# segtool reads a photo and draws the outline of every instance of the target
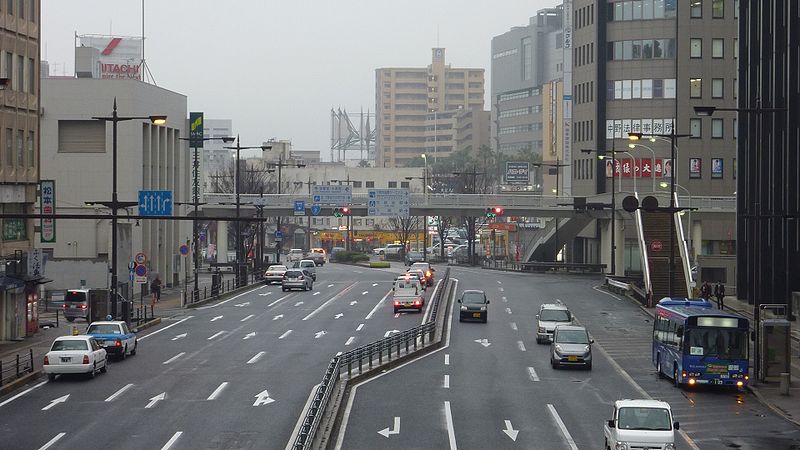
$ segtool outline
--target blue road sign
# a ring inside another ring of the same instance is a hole
[[[144,216],[172,216],[172,191],[139,191],[138,195],[139,209],[139,215]]]
[[[184,244],[179,247],[179,253],[183,256],[187,256],[189,252],[189,246],[185,244]]]
[[[280,230],[276,230],[275,233],[275,239],[278,240],[282,240],[284,236],[283,232]]]
[[[147,275],[147,267],[144,265],[139,264],[141,265],[137,265],[134,271],[135,275],[139,276],[143,276]]]
[[[305,215],[305,201],[303,200],[295,200],[294,203],[294,215]]]
[[[315,205],[312,205],[311,210],[312,215],[319,215],[321,211],[321,206],[317,204],[313,204]]]

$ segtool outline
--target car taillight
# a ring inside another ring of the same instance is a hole
[[[432,275],[433,274],[429,271],[428,271],[425,273],[426,277],[431,277]]]
[[[84,355],[83,360],[83,364],[89,364],[89,359],[88,355]]]
[[[399,307],[400,303],[399,301],[395,301],[394,303],[397,307],[398,305]]]
[[[86,309],[87,307],[87,305],[85,304],[81,304],[80,308],[82,309]]]
[[[419,300],[415,300],[414,303],[414,305],[418,306],[419,304],[420,306],[420,302]]]
[[[43,364],[45,365],[49,365],[49,359],[47,355],[45,355],[44,358]]]
[[[120,340],[116,340],[115,343],[115,347],[121,347],[122,345],[121,341]]]
[[[61,306],[65,309],[69,308],[67,307],[69,306],[65,303]]]

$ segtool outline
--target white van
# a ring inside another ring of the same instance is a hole
[[[293,248],[289,250],[286,260],[290,262],[303,260],[304,256],[304,251],[301,249],[295,248]]]
[[[612,418],[604,424],[605,449],[630,448],[646,448],[670,450],[675,450],[675,430],[679,430],[679,422],[673,422],[670,405],[666,402],[654,400],[632,400],[628,399],[615,401]]]

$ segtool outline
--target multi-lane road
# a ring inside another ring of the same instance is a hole
[[[359,385],[350,397],[338,446],[345,449],[410,448],[459,448],[602,449],[602,422],[609,417],[614,399],[652,397],[669,401],[682,427],[679,448],[791,448],[800,444],[800,431],[769,412],[749,394],[711,391],[683,392],[656,378],[649,362],[650,317],[628,301],[594,289],[599,279],[553,275],[527,275],[466,269],[452,269],[456,290],[484,289],[491,299],[488,324],[458,322],[458,309],[451,310],[452,322],[443,348]],[[138,355],[111,364],[107,373],[90,380],[80,377],[36,382],[0,399],[0,449],[82,449],[105,448],[144,449],[232,449],[285,448],[296,430],[301,414],[332,355],[421,323],[423,314],[393,314],[388,297],[396,270],[371,269],[330,264],[320,268],[313,291],[284,293],[279,286],[259,286],[234,298],[199,309],[185,311],[142,333]],[[540,304],[561,299],[596,339],[593,371],[551,370],[546,346],[535,344],[534,317]]]

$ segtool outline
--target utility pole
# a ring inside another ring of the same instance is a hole
[[[282,153],[281,152],[277,162],[271,162],[267,163],[268,168],[276,169],[278,174],[277,187],[277,194],[280,195],[282,187],[282,167],[294,167],[301,168],[305,167],[305,164],[284,162]],[[276,263],[280,263],[281,242],[276,242]],[[276,221],[276,232],[281,229],[281,217],[279,214]]]
[[[469,216],[467,225],[468,241],[468,261],[471,266],[474,262],[475,242],[475,216]],[[472,172],[453,172],[453,175],[458,176],[464,176],[471,180],[471,183],[465,183],[464,188],[468,194],[475,194],[476,192],[477,176],[485,174],[482,172],[478,172],[474,165]]]
[[[311,234],[311,217],[309,214],[307,209],[305,214],[306,218],[306,230],[307,246],[307,250],[310,251],[312,243]],[[299,186],[306,185],[308,189],[309,199],[312,195],[312,185],[316,185],[316,182],[311,182],[311,176],[309,175],[307,182],[299,181],[295,181],[295,185]]]

